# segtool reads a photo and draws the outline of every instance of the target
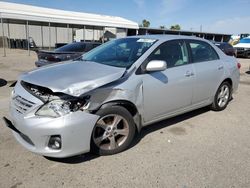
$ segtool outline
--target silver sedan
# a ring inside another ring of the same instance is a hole
[[[207,40],[194,37],[167,35],[148,35],[130,37],[114,40],[104,44],[85,54],[78,60],[44,67],[21,75],[12,93],[10,109],[10,117],[4,118],[8,127],[12,129],[16,140],[30,151],[46,156],[55,157],[67,157],[91,151],[101,155],[115,154],[128,148],[132,141],[136,132],[140,132],[141,128],[155,122],[206,106],[210,106],[212,110],[220,111],[226,108],[232,96],[233,92],[237,90],[240,76],[239,71],[240,65],[234,57],[227,56],[219,49]]]

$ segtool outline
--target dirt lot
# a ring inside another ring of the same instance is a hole
[[[241,79],[239,90],[234,94],[234,98],[230,103],[227,109],[221,112],[213,112],[205,108],[189,113],[146,127],[137,138],[132,147],[128,150],[124,152],[113,156],[99,157],[90,154],[54,161],[32,153],[28,151],[15,141],[10,130],[4,126],[3,121],[0,121],[0,187],[101,187],[178,187],[182,188],[195,187],[249,187],[250,183],[250,122],[249,118],[250,112],[250,75],[248,70],[250,65],[250,59],[238,59],[242,65],[241,72]],[[0,78],[8,81],[8,85],[0,88],[0,118],[8,113],[8,105],[10,89],[8,86],[14,81],[21,72],[34,68],[34,62],[36,59],[35,53],[31,53],[30,57],[26,51],[12,51],[8,50],[8,57],[0,57]]]

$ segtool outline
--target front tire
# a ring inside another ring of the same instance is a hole
[[[231,85],[227,82],[223,82],[218,89],[215,95],[213,103],[211,106],[211,109],[215,111],[220,111],[224,110],[227,106],[231,97],[232,93],[230,92],[232,92]]]
[[[135,124],[132,115],[124,108],[120,106],[111,106],[106,108],[100,109],[96,114],[100,116],[100,117],[95,126],[92,133],[91,140],[91,151],[99,155],[110,155],[118,153],[123,151],[128,148],[132,141],[134,137],[135,133]]]

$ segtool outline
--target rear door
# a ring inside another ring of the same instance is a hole
[[[204,103],[207,103],[211,97],[213,97],[217,89],[219,83],[222,81],[224,70],[223,62],[220,60],[218,55],[214,48],[208,43],[203,41],[197,40],[187,40],[187,42],[192,61],[194,68],[195,79],[193,96],[192,103],[192,104],[196,105]]]
[[[191,105],[193,85],[194,78],[193,73],[193,68],[191,64],[189,64],[188,50],[183,40],[174,40],[172,41],[168,41],[159,46],[147,59],[146,61],[149,62],[152,60],[162,60],[166,61],[167,65],[167,69],[163,71],[153,72],[146,73],[142,75],[143,79],[143,85],[144,107],[144,122],[149,122],[158,119],[162,118],[170,114],[180,110]]]

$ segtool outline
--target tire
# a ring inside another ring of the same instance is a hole
[[[224,110],[227,106],[231,98],[232,93],[230,92],[232,92],[231,85],[227,82],[223,82],[219,87],[215,95],[214,100],[211,106],[211,109],[215,111],[220,111]]]
[[[91,151],[96,154],[101,155],[110,155],[118,153],[123,151],[127,149],[133,140],[135,133],[135,124],[132,115],[124,108],[120,106],[111,106],[106,108],[100,109],[96,114],[100,116],[100,117],[93,129],[91,137]]]

